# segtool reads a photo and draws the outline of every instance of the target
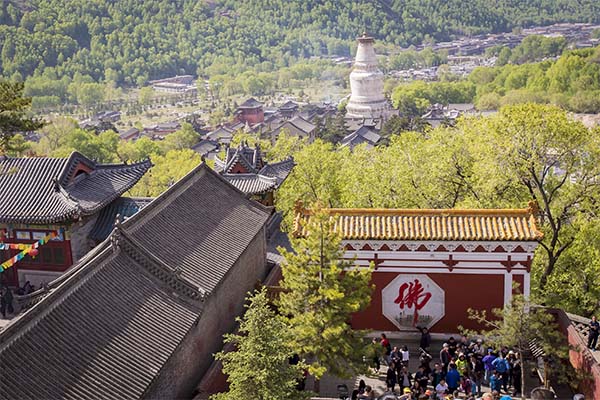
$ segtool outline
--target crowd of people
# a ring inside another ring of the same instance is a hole
[[[388,367],[385,376],[387,393],[400,393],[401,400],[443,400],[459,398],[468,399],[483,398],[482,385],[490,387],[490,399],[510,398],[520,394],[522,386],[521,377],[521,366],[518,354],[507,348],[493,349],[486,346],[481,339],[470,339],[462,335],[458,341],[452,336],[443,345],[438,358],[428,353],[432,338],[426,328],[421,328],[420,355],[416,370],[409,370],[410,353],[407,346],[392,346],[384,333],[380,338],[373,338],[371,359],[373,371],[379,375],[383,363]],[[374,398],[372,389],[363,383],[355,392],[355,399],[367,399]]]

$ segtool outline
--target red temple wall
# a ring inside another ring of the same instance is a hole
[[[264,121],[264,111],[261,109],[250,109],[246,110],[242,110],[238,117],[241,122],[245,123],[247,122],[252,125],[255,124],[259,123]]]
[[[426,275],[430,278],[445,291],[445,316],[430,329],[436,333],[451,333],[458,332],[457,324],[466,328],[473,329],[482,328],[473,321],[469,320],[467,310],[471,308],[480,310],[485,309],[489,314],[493,308],[503,307],[504,301],[504,274],[490,275],[484,274],[428,273]],[[382,289],[398,276],[398,272],[373,272],[372,282],[375,286],[372,296],[371,303],[365,311],[355,314],[352,319],[352,327],[359,329],[369,329],[381,331],[398,331],[397,327],[382,314]]]

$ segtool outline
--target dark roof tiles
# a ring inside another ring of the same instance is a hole
[[[0,189],[5,196],[0,204],[0,222],[9,223],[28,223],[41,224],[63,222],[83,216],[93,214],[131,188],[145,173],[152,166],[149,160],[130,165],[100,165],[75,152],[68,158],[21,158],[3,157],[0,161]],[[78,165],[82,165],[87,172],[78,174]]]
[[[255,174],[226,174],[222,176],[230,183],[238,189],[246,194],[260,194],[274,189],[278,186],[277,177],[271,177]]]
[[[181,271],[181,276],[209,292],[215,287],[261,229],[269,217],[271,210],[240,195],[240,191],[228,184],[223,184],[224,179],[204,165],[185,181],[181,182],[181,188],[174,188],[172,192],[179,194],[159,201],[160,197],[144,208],[135,217],[130,219],[122,225],[136,241],[151,244],[154,255],[170,265],[177,265]],[[197,205],[200,200],[207,205],[201,207]]]
[[[198,316],[198,311],[180,302],[160,289],[150,276],[132,260],[121,252],[115,253],[109,248],[91,262],[75,282],[60,287],[32,309],[32,313],[42,314],[29,329],[24,326],[13,336],[0,335],[0,364],[7,366],[0,381],[0,393],[10,394],[11,398],[79,399],[84,398],[123,399],[136,399],[140,397],[183,338]]]

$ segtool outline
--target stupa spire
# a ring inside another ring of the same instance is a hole
[[[376,118],[383,117],[388,113],[389,105],[383,94],[383,74],[379,69],[377,60],[374,49],[374,38],[363,32],[362,36],[357,38],[358,46],[353,69],[350,75],[351,96],[347,106],[347,118]]]

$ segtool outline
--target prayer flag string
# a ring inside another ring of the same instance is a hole
[[[17,262],[22,260],[26,255],[30,255],[34,256],[38,254],[38,248],[58,236],[55,232],[51,232],[51,233],[31,244],[0,243],[0,250],[16,249],[18,250],[23,250],[17,254],[4,262],[0,266],[0,272],[5,270],[13,266]]]

